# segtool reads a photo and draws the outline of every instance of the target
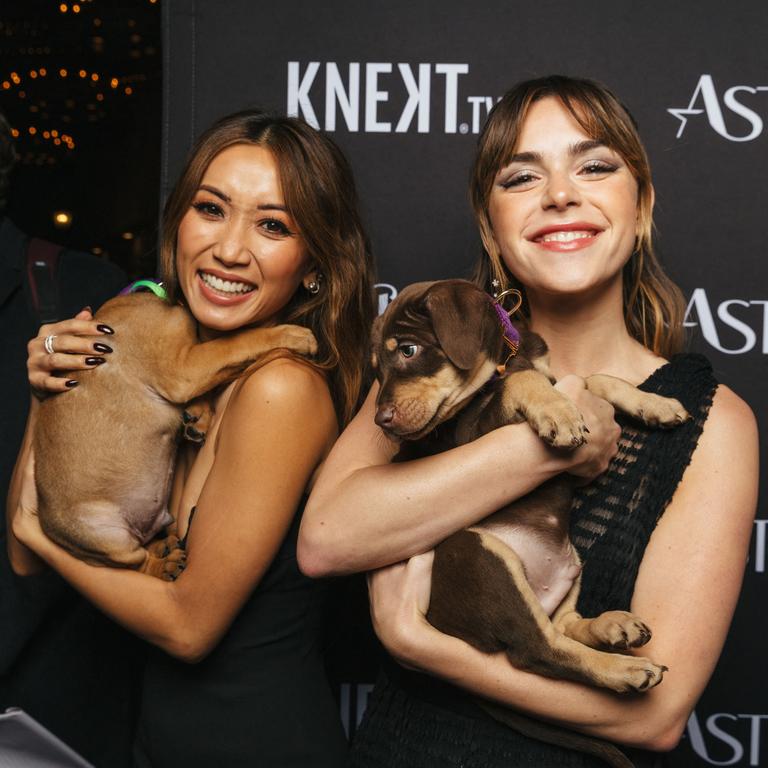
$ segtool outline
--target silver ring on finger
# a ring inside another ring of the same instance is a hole
[[[44,340],[44,347],[47,353],[51,355],[55,353],[54,342],[56,335],[47,335]]]

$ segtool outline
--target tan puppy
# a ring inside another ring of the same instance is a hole
[[[172,520],[167,505],[184,404],[237,377],[244,369],[278,347],[304,355],[316,352],[316,340],[309,329],[292,325],[247,329],[203,343],[197,341],[196,322],[182,306],[173,306],[146,292],[110,299],[95,317],[118,330],[109,342],[115,352],[108,363],[80,376],[83,385],[66,394],[45,399],[40,405],[34,436],[35,473],[41,526],[48,536],[74,555],[91,563],[135,568],[156,576],[172,577],[183,564],[183,550],[170,550],[161,543],[145,547]],[[202,432],[187,425],[190,438],[199,439]]]
[[[548,676],[570,679],[622,692],[647,690],[661,682],[665,668],[646,658],[613,652],[645,644],[652,634],[641,619],[625,611],[611,611],[592,619],[584,619],[575,612],[580,579],[580,562],[569,538],[569,515],[575,481],[563,475],[466,530],[454,534],[436,547],[428,620],[441,631],[459,637],[486,653],[505,651],[514,666]],[[575,405],[555,389],[547,367],[547,346],[538,334],[513,328],[487,295],[467,281],[451,280],[409,286],[391,303],[374,328],[373,362],[380,385],[375,420],[388,435],[404,442],[396,461],[433,454],[473,440],[498,426],[526,421],[551,446],[572,451],[585,441],[587,429]],[[588,388],[620,410],[652,426],[672,427],[689,418],[679,401],[643,392],[623,380],[599,374],[586,380]],[[530,735],[592,752],[619,766],[631,765],[615,747],[519,717],[493,705],[491,714]]]

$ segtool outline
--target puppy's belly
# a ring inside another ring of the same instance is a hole
[[[549,616],[553,615],[573,586],[581,571],[581,566],[576,552],[568,538],[557,540],[545,540],[541,533],[528,527],[493,524],[481,524],[474,527],[483,529],[492,534],[515,552],[523,564],[528,581],[544,610]]]
[[[105,549],[124,549],[128,551],[135,549],[137,545],[144,545],[149,541],[164,527],[172,522],[172,517],[164,506],[153,509],[135,507],[131,509],[108,500],[92,500],[78,506],[74,511],[73,520],[75,529],[71,538],[79,538],[82,547],[87,549],[87,542],[103,542]]]

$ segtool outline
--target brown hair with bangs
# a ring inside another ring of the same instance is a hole
[[[589,137],[602,143],[619,154],[626,163],[638,185],[638,234],[634,251],[623,271],[623,292],[625,323],[630,334],[656,354],[667,357],[681,350],[684,342],[683,323],[685,304],[681,291],[665,273],[653,249],[653,190],[648,159],[633,119],[628,111],[609,90],[594,81],[556,75],[522,82],[513,87],[492,109],[480,137],[470,180],[470,197],[485,251],[475,270],[475,282],[486,291],[495,279],[499,281],[499,292],[511,287],[523,288],[517,279],[508,271],[494,242],[488,209],[490,197],[496,175],[511,159],[515,151],[524,121],[532,104],[546,97],[557,98]]]
[[[310,262],[322,275],[321,290],[313,296],[301,286],[280,314],[280,321],[307,326],[315,334],[319,349],[312,363],[328,374],[337,415],[342,427],[350,420],[359,402],[368,353],[369,333],[374,313],[372,267],[369,244],[359,215],[356,191],[350,166],[334,142],[299,119],[272,115],[256,110],[246,110],[222,118],[204,133],[193,147],[181,176],[166,202],[161,232],[160,254],[161,272],[170,301],[181,299],[176,267],[176,244],[179,225],[186,214],[212,160],[226,148],[240,144],[251,144],[269,149],[276,161],[286,207],[306,244]]]

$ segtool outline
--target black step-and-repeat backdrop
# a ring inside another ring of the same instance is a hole
[[[762,231],[767,215],[768,133],[768,4],[754,0],[647,2],[537,0],[360,2],[337,0],[284,0],[280,2],[167,0],[164,13],[165,61],[163,184],[167,193],[194,138],[218,116],[250,105],[298,115],[335,137],[353,164],[378,265],[380,306],[410,281],[466,275],[479,248],[467,201],[466,182],[476,136],[495,100],[517,80],[556,72],[594,78],[613,88],[635,115],[650,154],[657,193],[656,215],[662,259],[689,299],[687,318],[693,349],[709,355],[720,379],[748,400],[766,432],[768,337],[768,261]],[[768,585],[768,510],[761,494],[743,592],[726,648],[711,684],[699,702],[672,762],[676,766],[768,766],[768,675],[765,671]],[[364,707],[369,687],[359,650],[350,644],[348,677],[340,685],[342,717],[351,732]]]

